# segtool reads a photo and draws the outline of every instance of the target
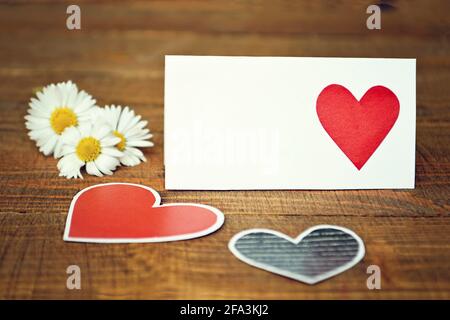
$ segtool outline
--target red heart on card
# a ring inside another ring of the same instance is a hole
[[[73,198],[68,214],[64,236],[65,241],[85,242],[123,243],[132,242],[162,242],[189,239],[199,237],[213,232],[220,228],[225,220],[221,211],[213,207],[199,204],[185,203],[160,205],[160,195],[151,188],[142,185],[125,183],[109,183],[92,186],[82,190]]]
[[[332,84],[323,89],[317,99],[316,107],[319,119],[324,129],[336,144],[359,170],[361,169],[385,138],[397,120],[399,113],[399,101],[396,95],[392,91],[385,87],[381,86],[375,86],[369,89],[359,101],[354,97],[350,91],[343,86],[335,84]]]

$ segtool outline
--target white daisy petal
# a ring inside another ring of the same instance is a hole
[[[134,111],[130,111],[128,107],[125,107],[122,111],[121,117],[117,127],[117,131],[122,132],[123,132],[126,127],[133,118],[135,116]]]
[[[91,106],[95,105],[96,101],[97,100],[93,99],[89,96],[87,97],[85,97],[77,106],[75,110],[78,112],[84,112],[90,109],[91,107]]]
[[[76,127],[70,127],[65,130],[60,139],[65,144],[74,145],[78,142],[81,137],[81,134],[78,128]]]
[[[111,147],[103,147],[102,149],[102,153],[107,155],[115,157],[119,157],[119,158],[123,156],[123,152],[119,151],[117,148]]]
[[[146,162],[146,159],[144,155],[141,150],[138,149],[133,147],[127,147],[124,151],[124,155],[119,159],[121,163],[122,164],[126,166],[134,166],[142,162]]]
[[[130,153],[129,153],[124,156],[120,158],[120,161],[123,165],[128,166],[135,166],[141,163],[141,160],[136,156]]]
[[[47,119],[50,115],[50,113],[49,112],[45,112],[45,110],[41,109],[29,108],[28,110],[28,114],[34,117],[38,118],[42,118]],[[26,116],[25,118],[27,118]]]
[[[64,146],[64,144],[62,140],[60,138],[56,143],[53,154],[55,159],[60,158],[62,155],[62,150]]]
[[[96,106],[95,107],[87,111],[82,113],[82,116],[87,118],[92,122],[103,122],[109,125],[109,124],[106,120],[104,109]]]
[[[139,129],[135,131],[133,135],[129,134],[134,132],[131,132],[132,129],[129,129],[131,130],[127,132],[128,139],[129,138],[137,136],[141,136],[141,135],[143,136],[149,134],[150,134],[150,130],[146,128],[144,129]],[[152,134],[151,136],[153,136]]]
[[[74,105],[76,101],[78,94],[76,88],[72,87],[67,94],[66,99],[65,105]],[[79,109],[79,106],[76,108]]]
[[[91,135],[92,129],[92,124],[90,123],[83,123],[78,126],[78,129],[80,133],[81,137],[86,137]]]
[[[30,108],[41,111],[47,113],[50,111],[50,106],[44,104],[39,100],[33,97],[32,97],[29,103]]]
[[[145,159],[145,157],[142,151],[136,148],[132,147],[128,147],[124,150],[128,153],[130,153],[138,157],[143,160]]]
[[[103,125],[99,125],[98,128],[95,128],[93,135],[96,138],[100,140],[101,140],[112,133],[112,132],[111,128],[107,125],[101,124]],[[119,138],[119,141],[115,143],[117,143],[121,140]]]
[[[132,166],[136,165],[134,160],[132,158],[136,156],[130,155],[126,155],[122,157],[121,156],[120,161],[121,163],[126,166]],[[139,159],[138,162],[139,164]]]
[[[101,142],[101,146],[104,147],[114,146],[118,144],[121,140],[120,138],[113,136],[109,136],[107,137],[102,139]]]
[[[153,137],[153,135],[151,134],[147,134],[145,135],[138,135],[128,138],[129,141],[138,140],[147,140]]]
[[[153,145],[153,143],[149,141],[141,140],[136,140],[134,141],[127,141],[127,146],[136,147],[152,147]]]
[[[58,105],[58,99],[55,95],[55,93],[52,89],[51,92],[49,89],[46,93],[45,89],[43,92],[37,92],[36,94],[41,103],[46,105],[51,108],[53,108]]]
[[[31,139],[38,142],[42,140],[44,142],[50,138],[53,134],[53,131],[49,128],[43,128],[45,129],[40,129],[29,131],[28,134],[30,138]]]
[[[103,173],[111,176],[113,169],[114,171],[119,164],[119,160],[117,158],[102,154],[94,161],[98,169]]]
[[[127,132],[134,132],[136,131],[140,133],[148,133],[151,131],[147,128],[144,127],[148,124],[148,121],[142,120],[132,126],[127,129]]]
[[[143,127],[145,127],[147,125],[147,121],[141,121],[126,133],[126,137],[130,137],[143,134],[142,133]]]
[[[54,151],[57,140],[56,136],[53,136],[43,144],[39,149],[44,155],[49,155]]]
[[[131,119],[125,128],[122,129],[123,132],[126,132],[131,129],[140,121],[141,117],[140,115],[138,116],[136,116]]]
[[[100,177],[104,175],[99,171],[99,170],[93,161],[86,163],[86,170],[88,174],[93,175]]]
[[[57,166],[60,171],[60,175],[70,178],[81,177],[80,169],[84,164],[84,162],[79,159],[76,155],[77,154],[73,153],[65,156],[59,160]]]
[[[28,115],[24,117],[27,121],[26,124],[33,124],[38,127],[49,127],[49,123],[48,119],[40,117],[32,116],[33,115]]]
[[[114,107],[116,106],[113,105],[111,106],[106,106],[104,107],[106,108],[102,109],[102,113],[101,115],[108,124],[112,129],[112,130],[116,130],[117,126],[118,119],[120,116],[120,110]]]
[[[75,153],[75,149],[76,150],[74,146],[68,145],[63,145],[61,149],[59,157],[62,157],[69,154]]]

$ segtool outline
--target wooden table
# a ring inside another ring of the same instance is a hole
[[[6,2],[0,5],[0,298],[146,298],[161,299],[184,298],[221,299],[404,298],[450,298],[450,89],[449,1],[384,1],[381,30],[367,30],[366,25],[366,7],[374,1],[314,1],[171,1],[151,2],[119,1],[115,3],[78,1],[82,15],[82,29],[74,32],[66,29],[66,4]],[[417,57],[417,117],[416,190],[334,191],[298,191],[174,192],[164,190],[163,144],[163,114],[164,54],[372,57]],[[113,103],[132,106],[149,121],[156,146],[145,151],[148,163],[132,168],[120,168],[112,177],[98,178],[85,175],[85,180],[68,180],[58,177],[55,159],[41,155],[27,136],[23,118],[34,88],[70,79],[95,97],[100,105]],[[219,207],[227,215],[224,227],[214,235],[189,241],[155,244],[80,244],[63,242],[62,235],[68,207],[74,193],[93,184],[116,181],[138,183],[154,187],[161,193],[163,202],[199,202]],[[323,223],[342,225],[352,229],[364,238],[367,253],[363,261],[352,269],[334,278],[314,286],[307,285],[246,266],[227,251],[227,241],[238,231],[253,227],[268,227],[295,236],[307,227]],[[82,290],[66,290],[66,267],[73,264],[81,266]],[[380,266],[382,273],[382,290],[368,290],[366,268],[373,264]]]

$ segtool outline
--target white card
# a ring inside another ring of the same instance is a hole
[[[237,190],[242,189],[359,189],[414,188],[415,172],[415,119],[416,115],[415,76],[415,59],[326,58],[273,57],[170,56],[166,56],[165,75],[165,138],[165,185],[167,189]]]

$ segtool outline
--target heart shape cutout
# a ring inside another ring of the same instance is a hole
[[[65,227],[64,241],[110,243],[153,242],[161,242],[181,240],[196,238],[212,233],[221,227],[224,221],[223,213],[216,208],[207,205],[188,203],[168,204],[160,205],[160,197],[157,191],[149,187],[137,184],[125,183],[106,183],[92,186],[84,189],[77,193],[71,203]]]
[[[309,284],[314,284],[343,272],[357,264],[364,257],[365,251],[364,245],[360,237],[350,230],[342,227],[329,225],[319,225],[308,229],[294,239],[277,231],[266,229],[248,229],[237,234],[229,241],[229,249],[238,259],[252,266]]]
[[[369,89],[363,96],[359,102],[345,86],[332,84],[323,89],[317,99],[316,108],[319,119],[323,127],[331,138],[356,167],[359,170],[363,167],[388,134],[398,118],[400,106],[397,96],[388,88],[381,86],[375,86]]]

